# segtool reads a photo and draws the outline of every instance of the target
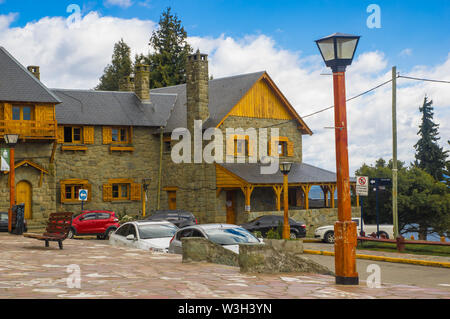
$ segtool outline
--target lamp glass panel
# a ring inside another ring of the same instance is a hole
[[[340,59],[352,59],[355,49],[356,49],[357,39],[338,38],[337,41],[337,58]]]
[[[325,61],[329,61],[335,59],[334,50],[334,39],[332,38],[330,39],[322,40],[319,42],[317,42],[320,50],[322,54]]]
[[[4,137],[6,143],[8,144],[15,145],[17,143],[19,136],[20,135],[14,134],[5,134]]]

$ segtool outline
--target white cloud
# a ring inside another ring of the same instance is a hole
[[[411,56],[412,54],[412,49],[408,48],[407,48],[403,50],[402,50],[399,55],[402,56]]]
[[[94,88],[105,67],[110,61],[114,43],[123,38],[132,49],[134,54],[148,51],[148,40],[157,23],[149,20],[103,17],[93,11],[84,16],[76,28],[68,28],[64,17],[47,17],[18,28],[11,28],[10,24],[16,18],[16,14],[0,15],[0,43],[24,65],[41,65],[41,80],[49,87],[70,88]],[[255,35],[237,39],[224,35],[217,37],[190,37],[189,40],[193,47],[209,54],[210,72],[216,78],[244,73],[266,70],[301,116],[306,115],[333,104],[332,77],[320,73],[330,73],[319,55],[305,56],[300,52],[293,52],[278,47],[273,38],[263,35]],[[392,158],[391,101],[391,87],[389,83],[371,93],[347,103],[347,115],[349,130],[349,158],[351,175],[363,162],[372,163],[379,157]],[[420,115],[418,109],[426,93],[434,101],[435,121],[440,124],[441,144],[447,148],[446,141],[450,136],[450,85],[398,79],[397,113],[398,117],[398,159],[408,163],[413,161]],[[334,126],[334,114],[332,109],[304,119],[315,134],[303,138],[303,159],[307,163],[335,171],[334,130],[323,128]],[[391,73],[389,60],[381,51],[368,52],[357,52],[357,58],[347,72],[347,97],[353,96],[390,79]],[[450,53],[445,63],[434,66],[417,66],[410,70],[397,70],[404,75],[440,79],[449,79],[450,69]]]
[[[131,0],[105,0],[104,2],[105,6],[118,6],[123,8],[127,8],[131,6],[133,4]]]

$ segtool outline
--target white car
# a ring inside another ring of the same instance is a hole
[[[202,225],[197,225],[185,227],[178,231],[170,242],[169,253],[182,254],[182,243],[181,239],[187,237],[202,237],[207,239],[216,244],[221,245],[225,248],[239,254],[239,244],[247,243],[248,244],[264,244],[262,240],[257,238],[244,228],[236,225],[228,224],[204,224]]]
[[[170,241],[178,229],[175,225],[167,221],[148,221],[144,220],[140,221],[127,222],[120,227],[110,236],[109,241],[111,245],[128,247],[158,252],[168,252]]]
[[[315,238],[319,238],[323,241],[329,243],[334,243],[334,225],[326,225],[328,226],[323,226],[316,229],[314,236]],[[351,218],[357,225],[357,232],[359,236],[361,229],[361,222],[363,225],[363,230],[366,234],[377,233],[377,225],[367,225],[361,221],[361,218]],[[380,235],[384,235],[387,239],[394,238],[393,229],[393,225],[389,225],[379,224],[379,231]]]

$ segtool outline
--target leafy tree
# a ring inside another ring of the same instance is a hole
[[[416,150],[415,159],[416,157],[415,165],[424,170],[435,178],[436,180],[441,181],[443,180],[443,173],[448,151],[443,151],[443,148],[438,145],[438,140],[440,139],[438,136],[438,131],[439,125],[433,122],[433,100],[428,101],[427,97],[425,96],[423,104],[419,109],[422,114],[422,121],[420,125],[418,134],[420,137],[418,142],[414,146]]]
[[[427,234],[433,231],[441,235],[449,234],[450,230],[450,194],[448,188],[444,183],[436,181],[432,176],[423,170],[415,166],[408,168],[405,167],[403,162],[398,161],[397,165],[398,169],[398,204],[399,226],[400,233],[410,232],[418,232],[421,239],[425,239]],[[390,160],[387,166],[381,164],[386,162],[384,160],[378,159],[375,166],[370,166],[363,164],[361,168],[356,171],[356,175],[368,176],[371,178],[392,178],[392,160]],[[379,211],[380,223],[392,223],[392,187],[386,187],[386,189],[379,192]],[[363,204],[362,208],[365,222],[373,224],[376,222],[376,197],[375,192],[369,185],[369,195],[363,199]]]
[[[150,65],[151,72],[150,83],[150,87],[153,88],[182,84],[186,82],[186,61],[187,57],[193,50],[187,42],[187,33],[181,23],[181,21],[176,14],[172,14],[170,6],[160,15],[159,28],[152,33],[149,44],[154,52],[147,56],[141,55],[136,55],[136,61],[140,60],[145,63]]]
[[[104,74],[99,79],[100,82],[95,89],[97,90],[114,91],[119,91],[119,82],[123,77],[128,76],[132,73],[132,62],[130,57],[131,51],[130,47],[129,47],[122,38],[119,42],[115,43],[112,58],[112,62],[106,66],[104,70]]]

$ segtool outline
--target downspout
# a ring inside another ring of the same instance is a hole
[[[157,208],[159,211],[160,207],[160,203],[161,187],[162,171],[162,167],[163,149],[163,127],[160,127],[160,152],[159,167],[158,180],[157,199]]]

